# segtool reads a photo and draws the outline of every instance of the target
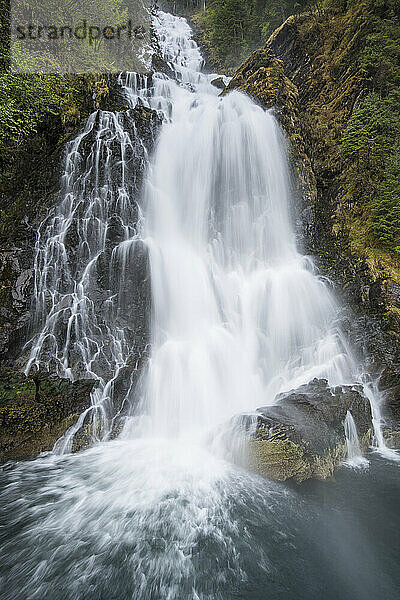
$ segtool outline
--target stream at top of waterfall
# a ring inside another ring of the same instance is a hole
[[[123,73],[119,81],[132,107],[139,103],[160,112],[164,119],[136,206],[132,157],[137,149],[125,127],[128,117],[100,111],[89,118],[85,128],[67,150],[62,200],[39,228],[35,265],[36,334],[28,344],[30,354],[26,369],[51,367],[64,377],[86,376],[98,380],[91,406],[50,452],[33,460],[6,464],[0,474],[1,547],[0,600],[220,600],[228,599],[373,600],[399,598],[400,578],[398,567],[400,519],[397,508],[400,488],[396,455],[384,452],[379,399],[363,382],[362,366],[340,326],[340,307],[325,280],[319,277],[311,259],[298,253],[292,222],[292,201],[284,138],[274,117],[238,91],[220,99],[210,76],[201,72],[202,58],[186,20],[159,11],[153,21],[160,48],[175,77],[155,72],[151,78]],[[234,455],[245,466],[246,444],[234,443],[233,417],[272,403],[278,393],[299,387],[316,377],[327,379],[331,385],[361,384],[371,403],[377,449],[362,460],[354,420],[349,412],[344,423],[349,459],[330,482],[309,482],[300,486],[274,483],[231,463]],[[139,378],[118,398],[116,380],[132,358],[132,334],[120,324],[129,317],[129,276],[137,242],[147,249],[151,282],[151,355]],[[107,255],[107,223],[111,217],[121,225],[118,242]],[[83,428],[93,443],[88,449],[71,455],[73,440]],[[114,290],[98,289],[99,281],[113,282]],[[72,253],[65,240],[77,240]],[[144,162],[147,155],[143,144],[139,149]]]

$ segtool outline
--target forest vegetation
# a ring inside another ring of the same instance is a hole
[[[47,64],[43,64],[43,70],[38,69],[36,64],[34,72],[30,72],[29,58],[23,44],[13,46],[13,60],[18,69],[11,69],[10,32],[10,0],[0,0],[1,27],[0,32],[0,143],[4,160],[23,145],[28,137],[40,133],[43,124],[48,122],[48,118],[58,117],[66,127],[75,125],[80,121],[82,107],[91,93],[99,96],[107,91],[107,79],[104,75],[115,70],[114,57],[103,40],[69,40],[69,44],[64,44],[59,52],[47,57]],[[135,9],[135,0],[93,0],[84,3],[76,2],[69,3],[70,14],[63,16],[64,4],[48,0],[44,3],[39,3],[39,11],[51,10],[52,22],[81,23],[84,19],[88,22],[122,24]],[[68,73],[71,53],[74,57],[74,64],[81,64],[80,74]],[[38,0],[25,0],[19,4],[37,10]]]
[[[290,15],[298,13],[310,6],[310,0],[206,0],[170,0],[169,4],[184,13],[195,14],[195,21],[203,33],[203,40],[208,48],[211,60],[223,70],[234,71],[247,57],[253,50],[265,44],[269,37],[277,27],[283,23]]]

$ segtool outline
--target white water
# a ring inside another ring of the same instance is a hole
[[[339,308],[324,280],[318,276],[311,260],[298,253],[293,232],[291,194],[284,139],[274,117],[236,90],[222,100],[210,82],[214,76],[201,73],[202,58],[186,20],[160,12],[154,22],[162,52],[178,81],[156,73],[152,79],[134,74],[121,75],[120,81],[132,106],[139,103],[161,110],[166,117],[148,173],[141,201],[135,185],[135,154],[146,160],[147,153],[127,115],[101,112],[91,115],[84,131],[69,147],[64,178],[63,200],[57,212],[41,225],[35,265],[37,318],[45,323],[41,332],[34,340],[26,371],[36,365],[55,366],[62,375],[73,378],[80,375],[97,378],[100,384],[93,395],[92,406],[57,446],[58,451],[69,451],[76,431],[91,419],[94,440],[109,439],[118,405],[125,402],[132,407],[122,437],[144,436],[180,436],[201,441],[233,416],[273,402],[276,395],[319,377],[334,385],[359,381],[359,366],[338,323]],[[127,283],[130,269],[134,269],[135,249],[141,239],[149,250],[152,298],[151,359],[136,388],[130,387],[128,397],[115,398],[114,383],[135,352],[130,335],[138,323],[121,326],[121,312],[132,292]],[[118,223],[118,237],[108,239],[111,218]],[[66,238],[76,235],[77,247],[67,251]],[[100,294],[97,282],[103,277],[101,269],[107,273],[105,288]],[[371,393],[375,422],[379,425],[379,410]],[[83,159],[86,146],[91,150]]]
[[[347,458],[344,462],[345,465],[354,468],[358,468],[365,469],[369,464],[367,459],[363,457],[360,447],[357,429],[354,419],[350,411],[347,411],[344,423],[343,422],[346,439],[347,451]]]
[[[277,548],[284,548],[283,573],[293,548],[288,521],[302,522],[298,500],[290,491],[235,468],[227,461],[226,424],[233,416],[273,402],[275,394],[323,376],[333,385],[359,381],[359,367],[339,326],[337,302],[309,259],[297,252],[293,231],[290,187],[284,140],[275,119],[238,91],[221,100],[205,75],[198,72],[202,59],[185,20],[160,13],[156,25],[163,51],[178,73],[181,85],[160,74],[150,83],[131,75],[120,77],[132,103],[138,101],[163,110],[166,116],[141,197],[133,184],[135,152],[146,161],[146,153],[123,114],[96,113],[68,150],[63,202],[41,227],[36,260],[36,297],[42,332],[34,339],[27,370],[35,365],[56,366],[62,375],[95,377],[100,382],[91,407],[56,448],[62,453],[69,450],[78,427],[91,421],[95,440],[104,442],[84,452],[62,456],[50,455],[14,467],[1,504],[13,507],[8,516],[16,530],[5,546],[9,586],[16,584],[21,598],[109,599],[113,597],[158,600],[231,598],[236,586],[250,585],[255,569],[258,577],[272,578]],[[149,251],[152,289],[151,358],[137,385],[119,399],[114,382],[135,353],[131,332],[140,324],[121,325],[129,316],[130,278],[135,265],[135,251],[145,244]],[[118,405],[125,401],[131,408],[119,439],[109,441]],[[64,240],[77,230],[76,252],[70,253]],[[117,236],[108,237],[111,216],[119,224]],[[257,536],[258,524],[267,522],[266,536]]]
[[[171,61],[183,86],[163,77],[155,80],[153,95],[145,86],[144,101],[155,107],[167,108],[158,98],[167,97],[170,120],[164,126],[150,168],[144,196],[144,240],[149,249],[153,298],[152,353],[148,371],[142,381],[140,411],[149,415],[147,435],[181,436],[200,439],[236,414],[273,402],[277,393],[294,388],[316,377],[327,378],[331,385],[354,382],[358,377],[358,366],[338,323],[338,307],[325,282],[318,277],[311,260],[300,255],[296,248],[292,226],[290,186],[284,139],[272,114],[263,110],[242,94],[234,92],[224,99],[219,98],[209,82],[212,77],[197,72],[202,61],[197,46],[189,40],[190,30],[184,20],[161,13],[157,29],[164,56]]]
[[[132,330],[140,324],[130,321],[126,327],[121,326],[130,294],[134,293],[129,279],[128,262],[134,259],[137,248],[136,222],[140,216],[136,203],[135,171],[147,158],[146,148],[135,133],[134,125],[124,114],[99,111],[90,116],[82,133],[68,145],[61,192],[63,199],[54,214],[50,213],[40,227],[36,244],[35,271],[36,328],[43,322],[43,328],[33,340],[25,373],[34,367],[54,370],[64,377],[75,379],[81,377],[94,378],[98,384],[92,396],[92,407],[81,416],[78,423],[57,447],[62,452],[71,450],[72,436],[89,417],[95,425],[93,439],[105,439],[109,434],[115,411],[113,400],[113,385],[121,369],[134,351]]]

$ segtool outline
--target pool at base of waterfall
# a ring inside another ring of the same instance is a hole
[[[357,471],[344,467],[340,468],[334,480],[326,482],[309,481],[301,486],[277,484],[234,468],[223,461],[209,456],[203,448],[165,447],[163,442],[150,444],[143,441],[111,442],[80,454],[58,457],[48,455],[31,462],[9,464],[0,474],[1,527],[0,600],[117,600],[139,599],[148,600],[264,600],[270,598],[276,600],[395,600],[400,588],[398,561],[400,546],[399,482],[397,465],[372,453],[368,469]]]

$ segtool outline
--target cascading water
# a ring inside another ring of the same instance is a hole
[[[98,111],[90,116],[83,132],[68,145],[61,192],[63,202],[43,222],[38,233],[35,262],[35,326],[43,328],[32,340],[26,374],[35,367],[55,370],[59,375],[73,379],[84,377],[96,379],[98,383],[92,397],[92,406],[82,414],[78,422],[57,445],[58,452],[70,451],[74,433],[90,420],[93,439],[106,439],[111,432],[112,424],[119,406],[113,388],[121,370],[141,349],[137,333],[145,325],[135,318],[132,302],[138,282],[130,274],[128,265],[143,263],[143,247],[137,235],[141,216],[136,200],[139,186],[138,176],[147,162],[147,148],[137,131],[131,114]]]
[[[357,382],[359,367],[340,328],[338,307],[326,283],[317,274],[311,260],[298,254],[291,224],[290,186],[283,137],[273,116],[236,91],[221,100],[208,75],[199,72],[203,60],[185,20],[160,12],[154,22],[161,48],[178,81],[158,73],[149,79],[128,73],[119,78],[132,107],[138,103],[163,111],[165,118],[140,200],[135,176],[138,161],[147,161],[147,150],[128,115],[97,112],[90,117],[83,133],[69,146],[62,204],[41,226],[37,243],[35,292],[40,333],[33,340],[27,369],[48,365],[66,377],[94,377],[99,383],[92,406],[56,447],[62,453],[69,450],[79,428],[88,424],[98,444],[80,454],[48,454],[33,461],[17,463],[0,475],[5,479],[0,505],[4,511],[3,554],[0,559],[2,598],[77,600],[143,599],[150,600],[212,600],[277,598],[296,599],[374,598],[394,591],[393,581],[384,574],[377,581],[370,574],[381,567],[373,555],[368,569],[354,561],[350,573],[346,556],[356,557],[363,542],[353,523],[333,521],[333,510],[323,514],[294,491],[241,470],[224,459],[224,449],[215,444],[219,430],[234,416],[273,401],[276,394],[323,376],[333,385]],[[115,385],[137,353],[135,332],[141,323],[132,312],[131,298],[138,280],[133,277],[138,251],[150,269],[152,306],[150,359],[138,378],[134,368],[127,386]],[[338,577],[334,579],[328,567],[327,547],[337,561]],[[350,537],[337,535],[352,528],[354,541],[342,546]],[[124,404],[123,420],[114,426]]]
[[[343,463],[353,468],[366,468],[368,465],[368,460],[363,457],[360,446],[357,429],[354,419],[350,411],[347,411],[344,423],[347,451],[347,458]]]
[[[210,82],[213,77],[199,73],[202,61],[198,48],[190,39],[190,30],[184,20],[161,13],[156,25],[161,48],[181,85],[164,76],[154,75],[153,87],[135,77],[131,99],[166,111],[170,118],[164,126],[149,171],[143,202],[144,222],[143,239],[149,249],[153,298],[152,355],[148,371],[142,381],[140,409],[149,415],[150,433],[203,435],[234,415],[272,402],[278,393],[298,386],[316,377],[327,378],[332,386],[358,380],[358,365],[339,326],[339,309],[327,286],[317,275],[311,261],[297,253],[291,222],[290,189],[284,139],[272,114],[264,111],[237,91],[221,100]]]
[[[36,271],[36,297],[39,317],[45,315],[45,326],[33,344],[27,368],[53,361],[62,375],[74,377],[77,371],[100,380],[90,411],[96,440],[109,437],[115,403],[112,384],[133,350],[129,334],[135,326],[121,327],[118,319],[122,302],[131,291],[125,288],[125,273],[135,265],[126,256],[140,235],[149,252],[153,306],[151,361],[133,401],[134,410],[149,415],[150,430],[177,435],[189,430],[206,433],[234,415],[274,401],[276,394],[320,377],[326,377],[332,386],[357,380],[357,364],[339,327],[337,306],[326,284],[316,275],[312,262],[297,252],[290,217],[290,191],[283,137],[273,116],[236,91],[222,100],[209,82],[213,78],[200,72],[202,57],[185,20],[162,13],[154,20],[160,46],[178,81],[156,73],[150,82],[145,75],[127,74],[119,78],[133,107],[139,102],[168,114],[150,165],[142,205],[145,222],[138,233],[133,224],[138,221],[132,164],[129,155],[136,152],[121,114],[103,113],[91,116],[84,131],[71,145],[67,158],[63,201],[55,216],[43,223],[37,244]],[[109,260],[110,266],[107,291],[99,295],[99,264]],[[73,435],[87,419],[86,413],[58,446],[63,451],[70,449]],[[111,218],[117,220],[120,235],[109,244],[113,250],[107,254],[107,239]],[[82,173],[80,148],[88,139],[92,146]],[[65,238],[75,235],[79,241],[78,248],[68,255]],[[89,137],[98,119],[93,142]],[[113,183],[118,169],[118,184]]]

